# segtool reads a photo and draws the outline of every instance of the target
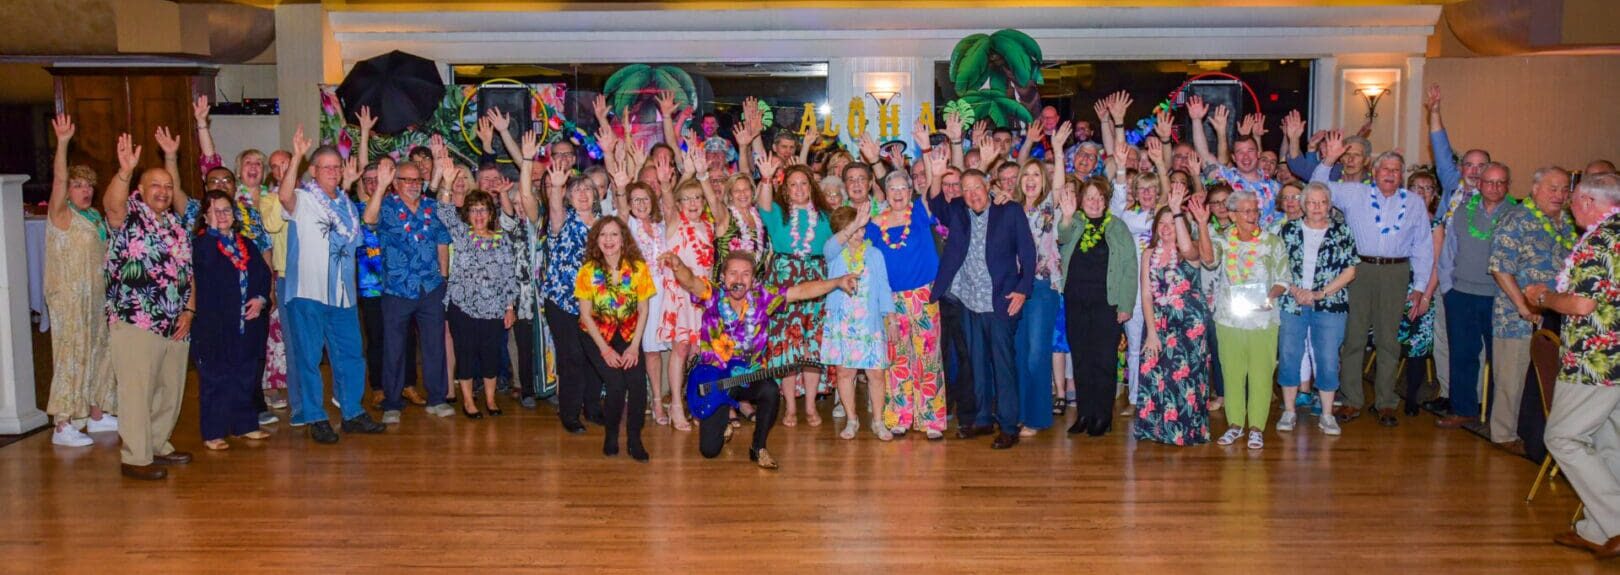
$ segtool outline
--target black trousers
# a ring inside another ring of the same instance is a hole
[[[596,353],[595,345],[579,326],[579,317],[549,303],[545,308],[544,315],[554,344],[559,382],[559,417],[564,424],[569,426],[578,425],[582,408],[587,420],[600,423],[604,421],[601,402],[602,383],[591,366],[589,355]]]
[[[644,361],[638,361],[635,366],[627,369],[612,367],[607,365],[599,350],[593,347],[587,354],[595,373],[606,389],[604,410],[605,424],[605,444],[617,445],[620,423],[626,416],[626,400],[628,395],[628,419],[625,423],[628,446],[641,445],[641,435],[645,420],[645,411],[648,400],[648,390],[646,369]],[[622,353],[629,347],[629,342],[618,335],[608,344],[616,351]],[[635,353],[640,354],[639,348]]]
[[[1065,302],[1067,333],[1073,354],[1077,417],[1090,419],[1096,427],[1103,428],[1111,424],[1117,381],[1117,348],[1124,328],[1117,320],[1117,311],[1105,301],[1089,302],[1077,299],[1070,299]]]
[[[971,426],[978,411],[969,353],[962,321],[965,310],[959,303],[943,298],[940,302],[942,359],[947,368],[946,392],[949,411],[956,414],[958,426]]]
[[[536,337],[534,320],[519,320],[514,323],[512,329],[518,348],[518,362],[519,380],[517,384],[522,397],[528,398],[536,396],[536,390],[540,385],[540,380],[535,377],[535,364],[536,354],[534,349]]]
[[[362,323],[364,352],[367,369],[368,388],[377,392],[383,390],[383,361],[385,343],[381,303],[382,297],[359,297],[360,318]],[[404,387],[414,387],[417,382],[417,332],[413,326],[410,331],[405,354]]]
[[[779,407],[779,385],[774,379],[752,383],[744,387],[732,388],[729,393],[734,400],[752,402],[755,408],[755,425],[751,447],[751,451],[765,449],[770,431],[776,420]],[[700,421],[700,452],[704,458],[714,458],[719,454],[725,442],[724,433],[730,422],[731,409],[728,405]],[[684,384],[675,393],[684,393]]]

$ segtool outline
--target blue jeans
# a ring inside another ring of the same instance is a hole
[[[1053,340],[1059,296],[1047,280],[1037,280],[1018,320],[1015,344],[1015,357],[1019,390],[1021,423],[1025,427],[1045,430],[1053,425],[1051,394]]]
[[[323,407],[324,387],[320,367],[323,349],[327,354],[333,375],[334,396],[341,404],[342,419],[346,421],[364,414],[361,398],[366,386],[360,327],[356,307],[345,308],[326,305],[306,298],[297,298],[287,302],[283,310],[284,336],[288,357],[288,390],[292,412],[292,424],[305,424],[327,421],[327,413]]]
[[[415,369],[415,365],[407,365],[406,348],[409,341],[410,327],[413,321],[417,329],[418,355],[421,359],[423,384],[426,392],[428,405],[444,404],[448,385],[444,342],[445,316],[444,297],[446,282],[414,299],[384,294],[381,299],[383,341],[382,384],[385,396],[381,404],[383,410],[402,410],[404,406],[401,396],[408,372]]]
[[[1278,378],[1280,387],[1292,388],[1300,386],[1301,364],[1308,344],[1313,356],[1316,388],[1322,391],[1334,392],[1340,388],[1339,369],[1339,348],[1343,341],[1348,314],[1344,312],[1329,312],[1312,309],[1303,309],[1297,314],[1285,312],[1280,313],[1280,337],[1281,354]]]
[[[1454,415],[1472,418],[1479,417],[1480,403],[1478,386],[1479,376],[1479,354],[1485,350],[1488,362],[1492,357],[1491,346],[1493,297],[1469,294],[1453,290],[1445,293],[1446,323],[1450,355],[1449,362],[1452,385],[1450,390],[1451,408]]]
[[[1003,433],[1017,433],[1019,423],[1019,389],[1015,366],[1014,342],[1017,320],[1001,316],[996,312],[976,313],[963,308],[962,325],[969,352],[967,360],[972,370],[978,411],[973,423],[978,426],[988,426],[993,422],[999,424]]]

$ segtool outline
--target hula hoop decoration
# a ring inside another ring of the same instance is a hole
[[[477,118],[476,114],[469,120],[467,112],[470,103],[475,101],[476,93],[486,87],[494,85],[519,86],[528,90],[532,100],[530,123],[539,131],[538,142],[547,143],[554,141],[554,137],[565,137],[576,145],[583,147],[592,159],[601,159],[601,150],[594,137],[576,126],[574,122],[565,118],[561,113],[543,99],[539,93],[533,86],[514,79],[501,78],[489,80],[478,84],[462,101],[458,115],[463,123],[461,134],[463,140],[472,151],[481,154],[489,152],[480,148],[475,137]],[[511,163],[510,157],[499,157],[496,161],[500,163]]]
[[[1156,114],[1161,111],[1173,112],[1186,104],[1186,89],[1191,83],[1210,77],[1217,77],[1229,79],[1238,82],[1250,98],[1254,110],[1260,110],[1260,104],[1257,96],[1247,83],[1236,76],[1220,72],[1210,72],[1197,75],[1188,79],[1167,95],[1166,99],[1160,101],[1146,117],[1138,121],[1135,128],[1126,134],[1128,144],[1132,146],[1139,146],[1155,130],[1157,123]]]

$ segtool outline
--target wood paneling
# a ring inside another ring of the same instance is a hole
[[[198,90],[205,93],[211,90],[214,69],[199,68],[125,69],[121,68],[54,68],[50,71],[57,76],[59,108],[73,115],[78,130],[69,161],[87,163],[99,173],[103,187],[117,170],[116,143],[120,134],[129,133],[142,148],[141,167],[162,166],[163,154],[153,135],[159,126],[166,126],[182,140],[179,156],[180,181],[189,194],[199,192],[198,159],[200,149],[196,140],[191,105]]]
[[[1617,567],[1551,543],[1577,505],[1567,484],[1557,479],[1530,505],[1522,500],[1538,468],[1466,432],[1437,430],[1430,415],[1407,418],[1390,430],[1365,417],[1345,425],[1343,437],[1324,437],[1307,416],[1293,433],[1267,432],[1265,450],[1209,446],[1177,448],[1132,441],[1124,419],[1109,436],[1097,439],[1045,432],[1008,451],[992,451],[988,440],[928,442],[918,434],[883,444],[863,430],[857,441],[840,441],[823,402],[825,425],[775,429],[769,447],[784,467],[777,473],[759,471],[747,462],[748,425],[714,461],[698,456],[696,434],[653,426],[645,434],[652,462],[602,457],[600,427],[580,436],[565,435],[549,405],[529,413],[503,397],[506,416],[478,421],[433,418],[414,406],[405,411],[403,424],[379,436],[344,435],[337,446],[316,445],[283,423],[265,443],[237,442],[226,452],[205,452],[199,444],[193,380],[173,442],[198,457],[157,484],[120,478],[117,437],[99,433],[94,448],[56,448],[44,432],[0,450],[0,555],[11,573],[90,573],[116,565],[119,573],[414,573],[418,572],[847,573],[1592,573]]]

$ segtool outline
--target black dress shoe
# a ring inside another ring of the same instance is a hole
[[[564,422],[563,427],[567,433],[576,435],[585,433],[586,430],[585,426],[577,422]]]
[[[1408,402],[1404,403],[1403,412],[1406,416],[1411,417],[1417,416],[1420,410],[1419,406],[1414,402]]]
[[[160,465],[183,465],[191,462],[193,458],[191,453],[180,451],[174,451],[165,455],[154,455],[153,460],[153,464]]]
[[[627,446],[627,450],[631,458],[636,461],[644,463],[650,461],[650,456],[642,444],[638,442],[632,442]]]
[[[1423,409],[1430,411],[1437,414],[1444,414],[1449,413],[1451,406],[1448,398],[1444,397],[1438,397],[1422,404]]]
[[[1395,410],[1391,408],[1383,408],[1377,410],[1377,420],[1380,425],[1386,427],[1394,427],[1398,425],[1398,420],[1395,414]]]
[[[354,433],[377,434],[386,432],[386,426],[373,420],[368,413],[363,413],[351,419],[342,422],[341,426],[343,433]]]
[[[339,437],[328,421],[323,420],[314,423],[308,426],[308,433],[310,438],[317,443],[322,444],[334,444],[339,441]]]
[[[1087,435],[1094,437],[1100,437],[1107,434],[1111,429],[1111,420],[1109,421],[1101,421],[1093,422],[1086,430]]]
[[[167,470],[156,465],[137,466],[126,464],[121,464],[121,474],[126,477],[142,480],[152,481],[165,479],[167,476]]]
[[[484,415],[480,412],[476,411],[469,411],[463,408],[462,412],[467,419],[474,420],[482,419]]]
[[[486,412],[492,417],[498,417],[503,415],[502,409],[497,408],[486,408]]]
[[[1086,431],[1090,426],[1090,417],[1082,416],[1077,418],[1073,424],[1067,429],[1067,433],[1071,435],[1079,434]]]
[[[603,455],[607,457],[614,457],[618,455],[619,449],[617,438],[608,438],[604,443],[602,451]]]
[[[1020,438],[1016,431],[1012,433],[1003,432],[998,434],[991,446],[994,449],[1001,450],[1010,448],[1018,444]]]

